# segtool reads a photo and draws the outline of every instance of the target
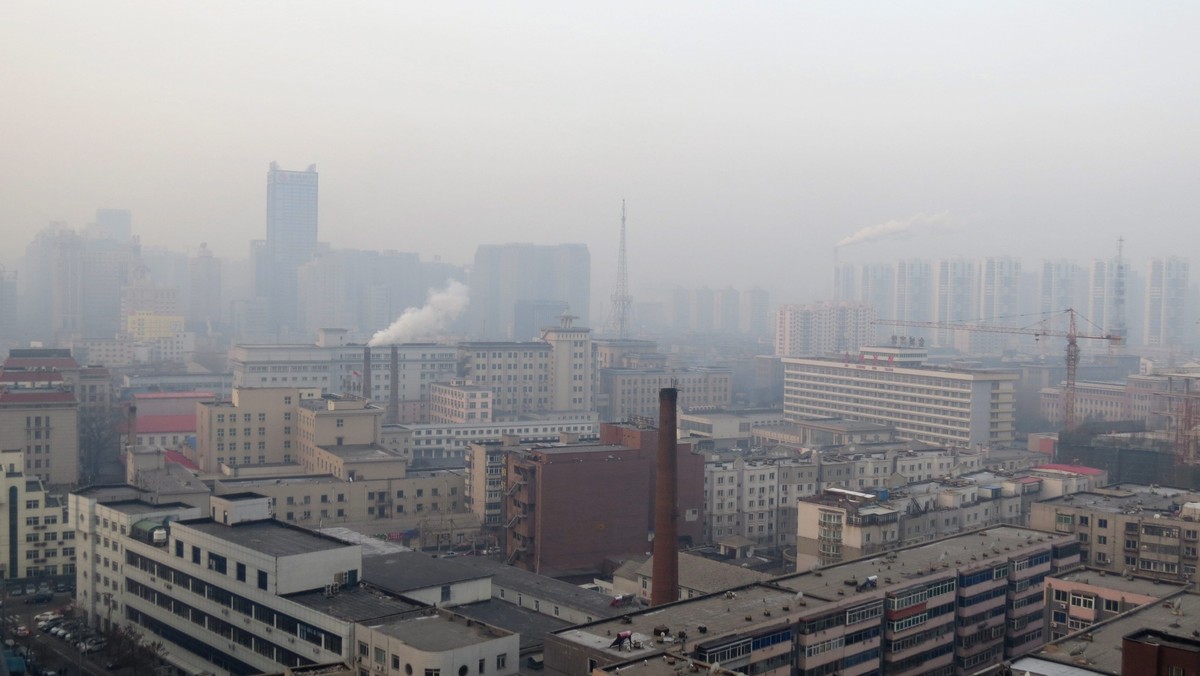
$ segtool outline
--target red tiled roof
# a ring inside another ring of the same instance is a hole
[[[24,404],[47,403],[75,403],[76,400],[73,393],[65,391],[48,391],[14,390],[0,389],[0,404]]]
[[[58,371],[41,371],[7,370],[0,371],[0,382],[7,383],[50,382],[60,382],[63,380],[62,373]]]
[[[3,364],[3,368],[29,368],[42,367],[64,369],[79,369],[79,364],[73,357],[7,357]]]
[[[211,392],[201,392],[188,391],[184,392],[155,392],[137,393],[133,395],[135,399],[143,400],[162,399],[208,398],[215,398],[215,394]]]
[[[138,416],[136,422],[138,435],[149,434],[190,433],[196,432],[196,420],[195,415],[156,415],[152,416]],[[128,433],[128,421],[122,421],[119,427],[120,433]]]
[[[1104,470],[1078,465],[1056,464],[1045,464],[1036,467],[1033,469],[1050,470],[1054,470],[1092,476],[1104,474]]]
[[[200,468],[197,464],[185,457],[181,452],[173,450],[165,450],[165,461],[168,462],[178,464],[186,468],[197,472]]]

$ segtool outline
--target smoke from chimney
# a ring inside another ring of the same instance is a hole
[[[424,306],[417,308],[409,308],[387,328],[376,332],[368,344],[374,346],[412,342],[418,339],[427,338],[446,329],[466,308],[469,300],[469,291],[467,286],[459,282],[451,280],[444,289],[437,291],[431,289]]]
[[[655,511],[652,572],[653,582],[651,605],[657,606],[678,600],[678,511],[677,406],[678,389],[674,388],[664,388],[659,391],[660,407],[655,485]]]
[[[942,212],[937,214],[918,214],[907,219],[901,220],[894,219],[880,224],[865,227],[838,241],[834,247],[842,247],[886,238],[903,237],[918,229],[944,229],[952,227],[949,221],[949,212]]]

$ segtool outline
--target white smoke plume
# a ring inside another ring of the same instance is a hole
[[[892,220],[879,224],[865,227],[846,237],[837,242],[835,247],[842,247],[881,239],[906,236],[915,230],[934,229],[942,229],[951,227],[950,219],[948,211],[935,214],[919,214],[903,220]]]
[[[388,327],[375,333],[369,342],[371,347],[409,342],[429,337],[443,330],[466,309],[469,298],[469,288],[460,282],[451,280],[444,289],[436,291],[431,288],[424,307],[410,307]]]

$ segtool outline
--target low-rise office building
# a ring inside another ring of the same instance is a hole
[[[832,567],[655,607],[619,618],[598,621],[558,631],[546,637],[545,666],[548,674],[582,676],[612,665],[657,660],[665,653],[747,674],[825,674],[966,675],[1029,652],[1044,644],[1044,581],[1047,576],[1078,567],[1078,543],[1071,538],[1006,526],[962,535]]]

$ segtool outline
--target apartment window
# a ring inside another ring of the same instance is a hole
[[[257,572],[257,585],[260,590],[268,590],[268,575],[266,571],[261,571],[261,570]]]
[[[236,564],[236,579],[240,582],[246,582],[246,568],[245,564],[240,562]]]
[[[1120,608],[1120,603],[1118,600],[1114,600],[1104,599],[1104,610],[1107,612],[1119,612]]]
[[[441,600],[443,602],[449,602],[451,599],[452,589],[450,585],[443,585],[440,590]]]
[[[440,669],[434,668],[426,668],[424,671],[424,676],[440,676]]]
[[[1095,598],[1091,596],[1088,596],[1076,593],[1071,593],[1070,601],[1071,605],[1087,609],[1094,609],[1095,605]]]
[[[496,665],[497,669],[502,669],[506,668],[507,660],[507,653],[502,653],[497,656],[496,661]]]
[[[175,555],[179,558],[184,558],[184,545],[182,541],[176,540],[175,543]]]
[[[1106,518],[1099,518],[1097,524],[1098,528],[1104,529],[1108,527],[1108,522]]]
[[[486,667],[486,659],[481,657],[478,661],[478,673],[481,674],[485,673]]]
[[[383,648],[375,647],[374,650],[374,662],[378,664],[384,664],[386,660],[386,652]]]
[[[339,418],[337,419],[336,420],[336,427],[340,428],[344,427],[344,419],[340,418]]]
[[[201,562],[201,552],[200,548],[196,546],[192,546],[191,551],[191,557],[192,563],[199,565]]]

